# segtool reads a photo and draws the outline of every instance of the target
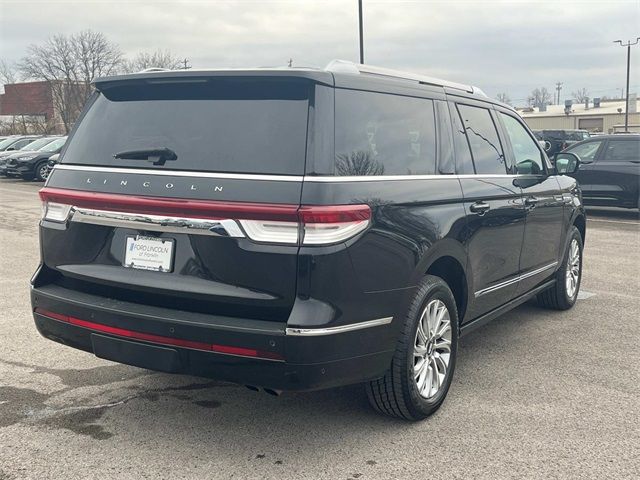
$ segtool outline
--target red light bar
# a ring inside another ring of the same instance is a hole
[[[231,218],[236,219],[270,220],[275,221],[297,221],[298,206],[286,204],[269,204],[228,202],[159,197],[138,196],[63,189],[44,187],[39,192],[41,200],[86,208],[111,211],[123,211],[129,213],[175,216],[181,216],[190,218],[219,219]]]
[[[275,352],[264,351],[260,350],[241,347],[213,344],[202,342],[180,339],[152,334],[143,333],[88,321],[74,317],[53,312],[40,308],[36,308],[35,313],[57,320],[65,322],[70,324],[102,333],[154,343],[166,345],[239,356],[275,360],[285,360],[283,356]]]
[[[299,216],[301,221],[306,224],[315,223],[342,223],[369,220],[371,217],[371,210],[369,206],[365,204],[363,205],[343,205],[321,206],[302,206],[299,210]]]

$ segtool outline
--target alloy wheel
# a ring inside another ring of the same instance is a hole
[[[450,315],[446,305],[440,299],[434,299],[429,302],[424,309],[418,322],[414,345],[414,361],[413,372],[416,385],[421,396],[427,399],[433,398],[444,384],[449,366],[451,354],[451,339],[452,335]]]
[[[580,274],[580,249],[578,241],[574,238],[571,243],[569,251],[569,257],[567,261],[565,278],[567,295],[572,299],[575,295],[579,284]]]

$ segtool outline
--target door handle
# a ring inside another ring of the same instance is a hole
[[[532,196],[528,196],[530,197],[526,197],[524,201],[525,207],[527,207],[530,209],[536,208],[535,207],[539,201],[538,197]]]
[[[491,208],[489,204],[484,202],[476,202],[470,206],[470,211],[474,213],[476,213],[482,216],[483,215]]]

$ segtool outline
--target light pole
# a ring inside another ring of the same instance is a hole
[[[630,47],[636,45],[640,41],[640,37],[637,37],[635,42],[627,41],[627,43],[623,43],[622,40],[617,40],[612,43],[619,43],[620,46],[627,47],[627,60],[626,83],[626,89],[625,112],[625,132],[629,133],[628,132],[628,124],[629,102],[629,90],[630,68]]]
[[[360,60],[360,64],[364,64],[364,56],[363,33],[363,19],[362,4],[362,0],[358,0],[359,6],[359,44]]]

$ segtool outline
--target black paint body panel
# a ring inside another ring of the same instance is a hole
[[[551,175],[551,171],[533,178],[511,175],[484,176],[445,174],[395,178],[359,178],[333,177],[334,131],[334,88],[357,89],[428,98],[441,102],[436,110],[438,121],[451,121],[444,101],[477,104],[490,109],[502,107],[483,97],[412,82],[324,72],[303,72],[304,78],[316,82],[310,102],[304,176],[218,175],[162,170],[83,168],[81,159],[62,160],[74,169],[54,168],[46,187],[127,195],[301,206],[367,204],[371,210],[370,227],[348,240],[328,246],[267,244],[243,238],[203,236],[89,224],[40,222],[42,263],[32,282],[32,307],[152,334],[264,350],[283,355],[284,363],[175,348],[154,350],[146,347],[127,349],[127,343],[35,313],[36,326],[48,338],[125,363],[150,367],[140,359],[148,352],[163,370],[207,376],[277,389],[308,390],[364,381],[382,376],[390,363],[409,302],[424,275],[445,264],[462,272],[455,294],[462,323],[468,325],[511,307],[552,277],[564,251],[567,229],[584,214],[575,180]],[[172,273],[140,271],[122,267],[125,240],[130,234],[163,237],[175,240],[175,261]],[[329,334],[309,337],[287,334],[287,329],[314,329],[331,329]],[[343,332],[341,327],[374,320],[382,321],[378,326]],[[146,81],[144,75],[99,81],[98,88],[108,88],[111,81]],[[524,282],[519,277],[549,263],[553,266]],[[476,202],[487,202],[491,209],[482,215],[471,210]],[[453,143],[437,147],[439,158],[453,151]],[[525,206],[526,197],[535,195],[539,201],[534,210]],[[198,76],[171,72],[170,78]],[[277,75],[298,75],[295,70]]]

